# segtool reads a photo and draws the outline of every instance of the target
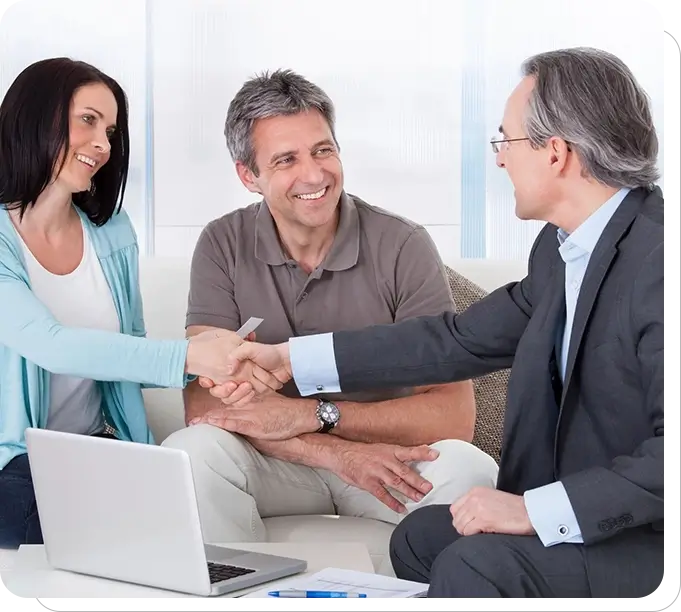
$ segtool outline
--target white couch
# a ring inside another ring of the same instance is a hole
[[[359,518],[310,515],[300,516],[276,517],[265,519],[269,541],[335,541],[362,542],[367,545],[377,571],[388,574],[392,572],[388,556],[388,545],[392,526],[375,520]],[[143,258],[141,262],[141,283],[146,324],[149,338],[180,338],[184,336],[184,325],[187,302],[189,277],[189,260],[182,258]],[[148,419],[157,443],[161,443],[169,434],[185,426],[181,391],[168,389],[144,390]],[[446,262],[454,269],[488,291],[508,282],[522,278],[526,272],[526,261],[463,260]]]

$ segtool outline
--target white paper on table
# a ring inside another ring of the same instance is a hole
[[[265,588],[249,593],[243,597],[269,597],[267,592],[275,590],[282,590],[337,591],[364,593],[367,597],[396,598],[404,598],[425,597],[428,588],[427,584],[419,583],[381,575],[336,568],[326,568],[319,572],[278,584],[274,587]]]

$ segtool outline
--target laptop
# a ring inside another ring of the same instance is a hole
[[[189,456],[182,450],[33,428],[26,429],[26,442],[47,559],[54,568],[196,595],[211,596],[227,593],[305,571],[307,561],[204,544]]]

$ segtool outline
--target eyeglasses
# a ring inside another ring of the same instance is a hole
[[[496,139],[492,138],[490,141],[491,146],[494,153],[497,154],[501,151],[502,147],[500,145],[503,143],[528,140],[530,139],[526,137],[524,138],[502,139]]]

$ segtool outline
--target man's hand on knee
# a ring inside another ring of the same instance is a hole
[[[454,526],[459,533],[464,536],[482,533],[494,533],[514,535],[532,535],[536,534],[526,509],[523,497],[494,489],[483,487],[475,487],[456,501],[450,508]]]
[[[388,491],[391,489],[400,493],[410,500],[419,501],[432,489],[432,484],[423,478],[409,464],[413,462],[432,461],[437,458],[439,452],[425,445],[409,447],[379,443],[371,444],[343,441],[335,457],[331,470],[345,482],[368,492],[394,511],[401,513],[406,511],[406,507]]]

